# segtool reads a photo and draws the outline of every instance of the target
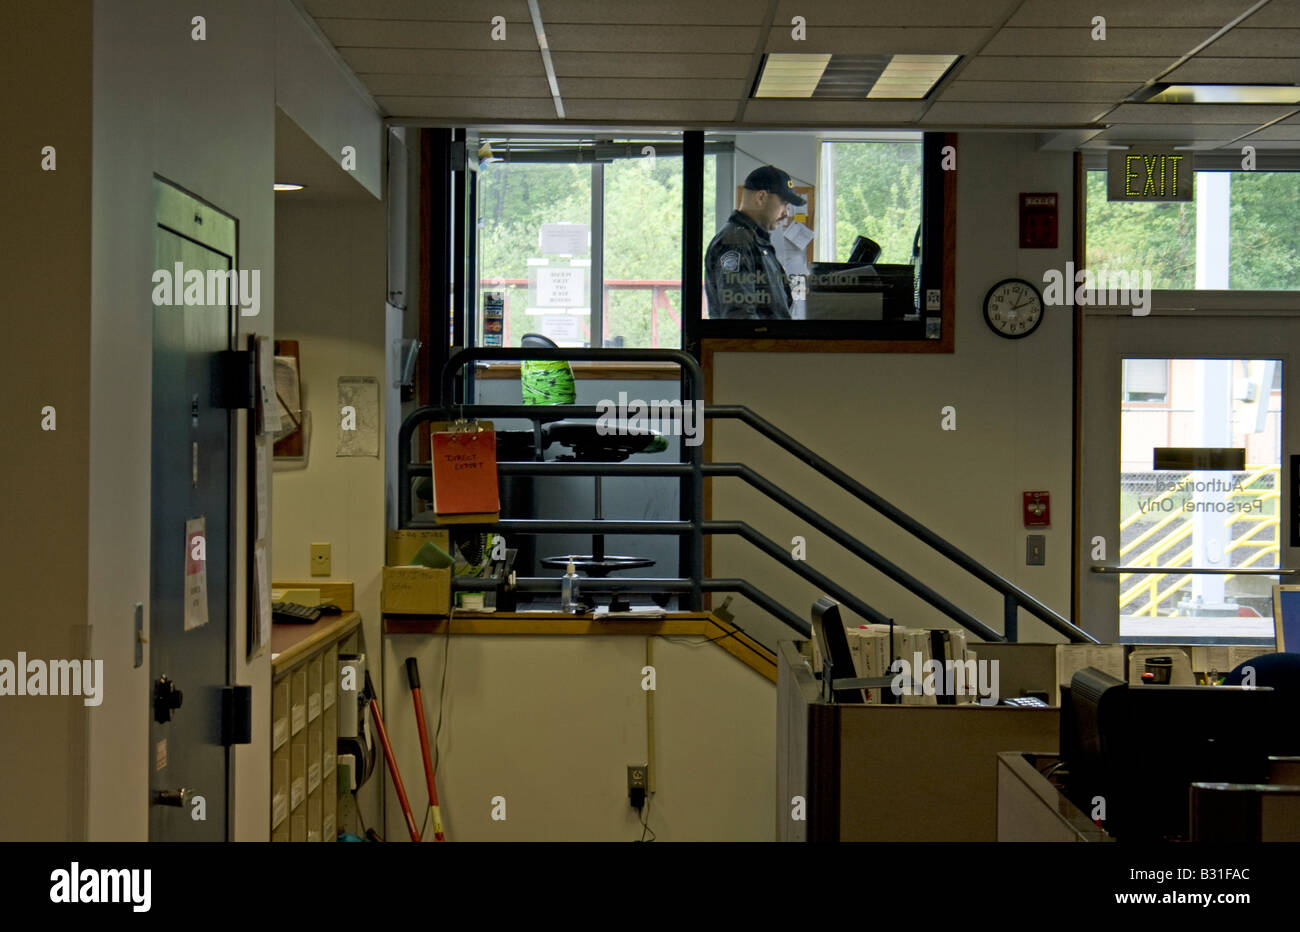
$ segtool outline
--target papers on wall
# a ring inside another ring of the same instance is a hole
[[[1126,680],[1125,661],[1125,650],[1123,645],[1066,644],[1056,646],[1057,688],[1053,705],[1060,706],[1060,686],[1068,686],[1076,672],[1088,667],[1093,667],[1122,680]]]
[[[275,383],[273,346],[270,337],[255,337],[255,347],[257,370],[257,413],[255,431],[257,435],[273,432],[280,426],[281,413],[276,396]]]
[[[272,626],[270,579],[265,543],[259,541],[254,548],[254,602],[256,607],[253,616],[249,642],[249,658],[257,655],[270,641]]]
[[[208,600],[207,596],[205,515],[186,521],[185,536],[185,583],[184,630],[188,631],[208,623]]]
[[[580,343],[583,339],[581,328],[581,318],[575,316],[553,315],[545,315],[540,318],[541,324],[541,332],[562,345],[568,343]]]
[[[783,237],[791,243],[798,250],[805,250],[807,246],[814,238],[814,232],[804,224],[792,221],[786,225],[783,231]]]
[[[544,255],[586,255],[589,251],[589,228],[588,224],[572,223],[546,223],[541,225],[539,233],[539,252]]]
[[[339,414],[336,456],[379,456],[379,386],[376,377],[339,377],[337,381],[338,407]]]
[[[255,473],[254,477],[255,491],[255,506],[256,510],[254,536],[255,541],[265,539],[268,531],[269,515],[269,478],[267,466],[268,455],[267,450],[267,441],[261,437],[254,437]]]
[[[536,268],[537,284],[537,304],[542,307],[564,308],[586,306],[588,302],[588,295],[585,288],[586,270],[580,267],[540,267]]]
[[[1195,646],[1191,648],[1191,664],[1194,671],[1204,673],[1226,674],[1245,662],[1261,655],[1272,652],[1268,646]]]
[[[301,422],[301,404],[298,360],[291,356],[274,356],[274,385],[279,407],[280,418],[278,428],[274,433],[274,439],[279,440],[299,429]]]

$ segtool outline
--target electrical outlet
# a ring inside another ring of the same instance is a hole
[[[627,767],[628,787],[629,791],[636,789],[646,790],[647,786],[647,772],[648,768],[644,765],[630,765]]]
[[[310,548],[310,572],[312,576],[329,576],[331,572],[331,545],[327,542],[324,543],[311,543]]]

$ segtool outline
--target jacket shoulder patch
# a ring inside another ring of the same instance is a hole
[[[728,271],[737,271],[740,266],[740,262],[741,258],[739,252],[735,250],[730,250],[722,255],[719,260],[720,267]]]

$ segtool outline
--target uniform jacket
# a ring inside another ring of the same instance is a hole
[[[710,243],[705,256],[705,283],[710,319],[791,319],[792,294],[785,273],[777,257],[768,232],[745,214],[738,210],[732,213],[727,222]]]

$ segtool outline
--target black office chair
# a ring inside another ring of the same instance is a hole
[[[1239,686],[1244,684],[1248,667],[1253,671],[1253,686],[1271,688],[1276,694],[1280,722],[1276,737],[1284,744],[1276,749],[1276,753],[1286,755],[1300,755],[1300,729],[1295,728],[1295,723],[1300,721],[1300,653],[1287,652],[1266,653],[1244,662],[1227,674],[1223,685]]]

